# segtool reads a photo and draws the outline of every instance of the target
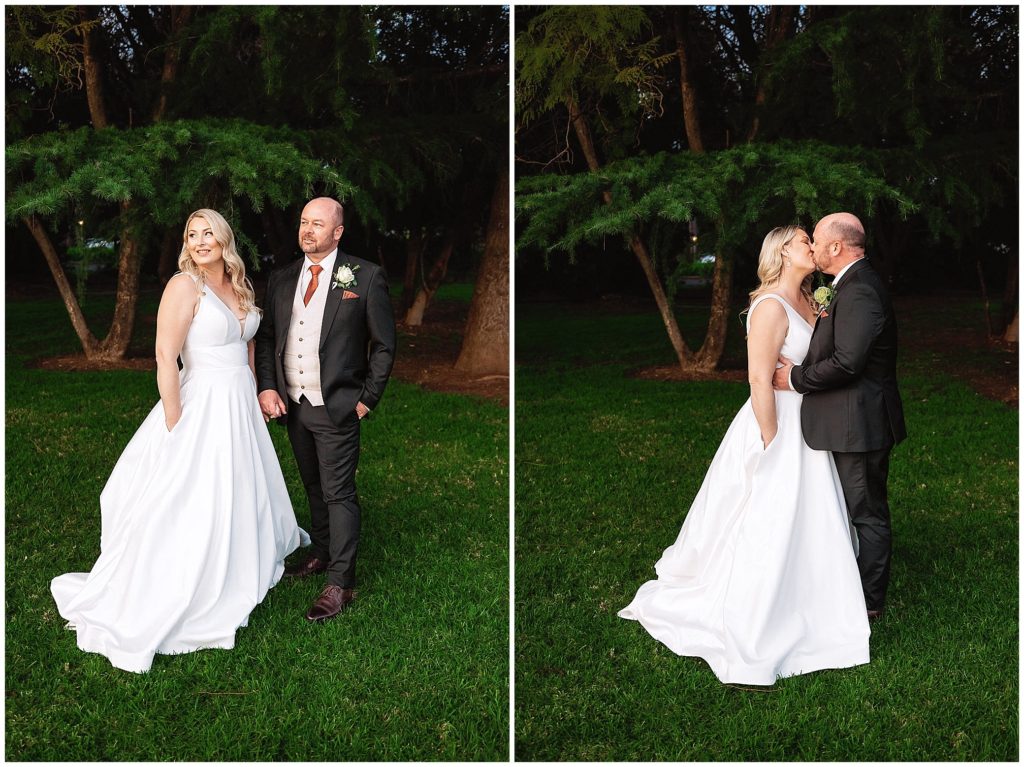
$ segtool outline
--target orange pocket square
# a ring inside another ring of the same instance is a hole
[[[353,292],[348,290],[344,290],[342,298],[343,300],[350,299],[358,299],[359,295]]]

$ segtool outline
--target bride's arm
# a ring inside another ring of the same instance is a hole
[[[156,341],[157,383],[164,411],[166,427],[170,432],[181,417],[180,385],[177,362],[191,323],[196,305],[197,291],[194,281],[185,274],[171,279],[165,288],[158,311]]]
[[[763,443],[766,448],[774,438],[778,429],[775,397],[772,381],[777,361],[787,333],[789,321],[784,307],[773,298],[762,301],[750,314],[750,328],[747,339],[748,361],[748,379],[751,390],[751,402],[754,414],[759,426]]]
[[[251,340],[247,343],[248,353],[248,363],[254,377],[254,382],[258,382],[255,369],[255,340]]]

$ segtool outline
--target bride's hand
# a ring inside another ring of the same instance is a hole
[[[175,416],[171,417],[165,415],[165,424],[168,432],[170,433],[181,418],[180,412]]]
[[[764,434],[760,435],[762,436],[763,447],[766,451],[767,448],[775,438],[777,435],[777,431],[766,438]]]

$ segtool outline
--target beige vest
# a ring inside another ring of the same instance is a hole
[[[332,276],[325,270],[320,274],[318,286],[308,305],[303,304],[302,280],[300,279],[294,296],[291,317],[283,359],[283,365],[288,396],[297,403],[303,394],[313,406],[323,406],[324,402],[321,390],[320,378],[319,345],[325,304]]]

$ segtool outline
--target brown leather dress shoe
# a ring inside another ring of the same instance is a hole
[[[306,614],[306,618],[311,621],[320,622],[334,618],[354,601],[355,593],[353,589],[344,589],[336,585],[327,584]]]
[[[302,563],[286,567],[284,575],[288,577],[304,577],[325,572],[327,570],[328,562],[311,555]]]

